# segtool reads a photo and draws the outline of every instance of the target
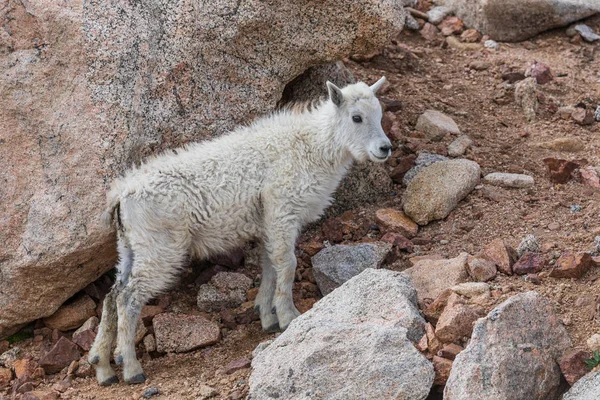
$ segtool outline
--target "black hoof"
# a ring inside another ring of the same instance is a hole
[[[114,360],[116,365],[122,365],[123,363],[123,357],[120,355],[119,355],[114,358]]]
[[[278,323],[274,323],[276,324],[271,325],[266,328],[263,328],[263,331],[267,333],[273,333],[277,332],[281,330]]]
[[[135,375],[130,378],[125,380],[126,383],[129,384],[137,384],[142,383],[146,381],[146,378],[144,374],[142,373]]]
[[[88,360],[90,364],[94,365],[98,363],[99,361],[99,357],[100,356],[96,355],[92,357]]]
[[[108,386],[119,383],[119,380],[117,376],[116,375],[109,378],[102,382],[100,382],[100,386]]]

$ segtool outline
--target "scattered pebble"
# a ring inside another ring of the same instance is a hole
[[[598,106],[595,111],[594,114],[594,119],[599,122],[600,122],[600,106]]]
[[[473,143],[469,136],[465,135],[462,135],[456,139],[448,145],[448,155],[454,157],[462,156],[466,151]]]
[[[427,12],[427,15],[430,23],[436,25],[443,21],[446,17],[452,13],[452,11],[449,7],[441,6],[437,6],[432,8]]]
[[[577,213],[581,211],[582,209],[582,207],[580,205],[576,204],[572,204],[570,207],[570,212],[573,213]]]
[[[589,42],[593,42],[599,40],[600,40],[600,35],[596,34],[590,27],[584,24],[578,24],[574,26],[574,30],[581,35],[581,36],[585,41]]]
[[[535,61],[530,66],[526,74],[536,79],[537,84],[542,85],[548,83],[554,79],[553,75],[549,66],[545,64],[540,62]]]
[[[495,50],[499,50],[500,48],[500,46],[496,41],[492,40],[486,40],[484,43],[484,47],[489,48]]]
[[[532,234],[527,234],[521,241],[519,245],[516,250],[519,258],[523,256],[524,253],[529,252],[536,253],[540,251],[540,245],[538,240],[536,236]]]
[[[505,187],[518,188],[525,188],[530,187],[534,185],[534,180],[531,176],[523,174],[515,174],[507,173],[496,172],[488,174],[484,178],[484,182],[491,184]]]
[[[539,105],[536,90],[536,79],[531,77],[530,77],[516,83],[514,94],[516,103],[521,107],[528,122],[534,122]]]
[[[155,387],[149,387],[145,389],[142,395],[143,397],[147,399],[159,394],[159,390]]]

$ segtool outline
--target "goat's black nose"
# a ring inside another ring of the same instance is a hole
[[[392,146],[390,145],[385,145],[380,147],[380,151],[383,153],[385,153],[389,152],[392,148]]]

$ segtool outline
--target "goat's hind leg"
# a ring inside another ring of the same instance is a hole
[[[273,306],[273,300],[275,292],[276,280],[276,273],[266,252],[263,247],[262,262],[262,271],[261,282],[258,294],[255,301],[255,308],[259,313],[262,327],[265,332],[274,332],[280,329],[279,324],[275,310]]]
[[[116,303],[117,297],[125,285],[131,270],[132,258],[131,250],[120,240],[119,245],[120,261],[117,267],[118,271],[117,279],[110,292],[105,296],[102,315],[97,335],[88,356],[88,361],[95,366],[97,380],[101,386],[107,386],[113,384],[118,383],[118,379],[113,369],[110,365],[110,355],[113,344],[117,335],[117,308]]]

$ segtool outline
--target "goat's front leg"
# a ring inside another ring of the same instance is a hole
[[[294,252],[295,242],[299,228],[295,225],[277,223],[272,226],[268,234],[268,239],[265,245],[266,250],[276,275],[273,305],[274,305],[280,329],[285,330],[291,321],[301,314],[293,304],[292,292],[297,262]]]
[[[266,251],[263,245],[262,252],[262,269],[261,282],[258,294],[255,301],[255,308],[259,313],[262,327],[265,332],[271,332],[278,331],[280,328],[273,304],[276,284],[276,272]]]

